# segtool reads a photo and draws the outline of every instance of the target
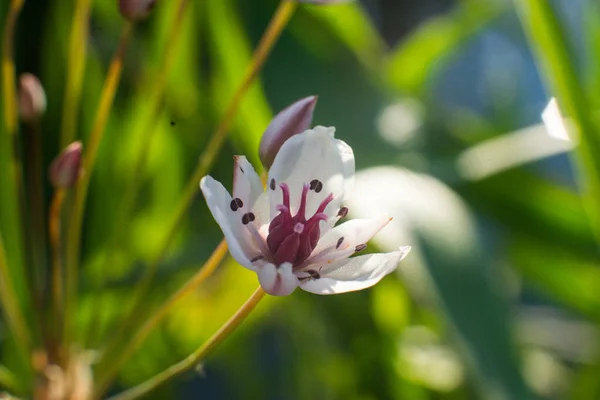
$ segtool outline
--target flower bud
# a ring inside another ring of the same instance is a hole
[[[81,160],[83,147],[81,141],[76,141],[65,148],[54,160],[50,166],[49,171],[49,178],[52,184],[56,188],[71,188],[76,184],[81,172]]]
[[[46,110],[46,97],[45,92],[40,82],[37,77],[29,73],[25,73],[20,76],[19,83],[19,108],[21,119],[25,122],[30,123],[35,121],[42,117]]]
[[[312,121],[313,113],[317,100],[317,96],[310,96],[297,101],[278,113],[273,119],[262,136],[259,149],[259,156],[263,164],[266,168],[270,167],[274,160],[276,155],[283,144],[287,139],[310,128]]]
[[[119,0],[119,9],[122,16],[130,20],[137,21],[141,20],[147,17],[156,4],[157,0]]]

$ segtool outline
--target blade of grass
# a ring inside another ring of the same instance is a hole
[[[557,97],[558,101],[572,120],[573,125],[580,142],[575,151],[578,176],[583,203],[589,218],[589,222],[598,242],[600,243],[600,143],[597,131],[591,116],[589,104],[583,91],[570,56],[564,33],[550,2],[535,0],[515,0],[521,23],[536,56],[539,70],[543,73],[549,91]]]
[[[121,326],[113,333],[113,340],[118,340],[124,332],[128,332],[131,326],[132,321],[137,321],[137,317],[141,312],[140,308],[144,305],[143,300],[149,289],[152,280],[160,262],[164,257],[175,234],[184,216],[196,195],[199,181],[210,169],[215,160],[224,141],[245,93],[247,92],[281,33],[289,21],[297,5],[296,1],[288,0],[282,0],[253,55],[253,60],[228,107],[224,116],[203,153],[197,166],[185,189],[182,197],[177,207],[172,220],[160,245],[159,250],[146,269],[135,292],[131,310],[126,315]],[[103,359],[111,359],[109,352],[102,354]]]
[[[191,370],[204,360],[208,353],[221,343],[241,324],[262,299],[266,293],[259,286],[251,296],[240,308],[218,331],[193,353],[183,360],[173,365],[157,375],[135,387],[115,396],[109,398],[108,400],[130,400],[138,398],[150,392],[166,382],[177,377],[186,372]]]

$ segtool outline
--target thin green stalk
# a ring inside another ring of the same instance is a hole
[[[122,333],[128,331],[131,321],[137,321],[136,316],[140,314],[144,304],[143,300],[149,289],[152,280],[159,264],[168,250],[170,244],[174,237],[181,222],[197,193],[199,180],[207,174],[217,157],[244,96],[256,77],[281,33],[287,25],[297,6],[296,2],[292,0],[282,0],[271,20],[254,53],[252,61],[243,79],[235,93],[220,123],[211,138],[205,150],[201,156],[199,162],[190,179],[179,202],[171,222],[161,243],[158,247],[159,251],[146,268],[134,295],[133,305],[114,337],[120,337]],[[110,358],[108,352],[104,355]]]
[[[61,140],[61,148],[63,148],[75,140],[77,119],[81,94],[86,61],[86,52],[90,14],[91,0],[76,0],[76,4],[71,26],[68,55],[65,87],[63,105]]]
[[[143,180],[143,173],[146,167],[150,149],[156,129],[157,119],[163,104],[164,91],[169,72],[174,61],[174,52],[177,48],[177,44],[182,27],[182,22],[189,0],[179,0],[177,11],[172,21],[170,30],[165,45],[165,51],[159,71],[155,80],[154,87],[149,101],[152,112],[145,128],[146,136],[143,141],[135,167],[133,177],[125,192],[114,230],[106,252],[107,256],[106,265],[112,265],[115,256],[118,252],[118,247],[123,243],[122,239],[130,220],[137,196]],[[112,356],[120,341],[117,335],[112,335],[110,339],[101,353]]]
[[[579,80],[565,39],[565,35],[550,2],[545,0],[514,0],[519,13],[520,20],[537,59],[538,67],[544,76],[549,92],[554,95],[572,121],[579,144],[575,149],[578,178],[583,202],[589,217],[591,228],[600,244],[600,136],[592,118],[588,101]]]
[[[31,347],[31,338],[30,333],[20,308],[14,286],[7,263],[6,255],[1,233],[0,235],[0,295],[1,305],[5,314],[8,326],[12,332],[21,353],[27,360]]]
[[[108,361],[110,361],[109,369],[103,374],[98,376],[97,383],[97,389],[99,393],[103,393],[115,377],[121,367],[139,347],[152,331],[163,319],[174,306],[184,297],[195,289],[213,273],[221,262],[227,253],[227,242],[223,239],[201,269],[151,315],[144,323],[133,329],[125,339],[126,342],[121,351]]]
[[[71,332],[71,318],[74,312],[77,299],[77,293],[78,273],[83,215],[91,176],[99,147],[121,75],[123,64],[123,59],[133,28],[132,23],[127,22],[123,29],[118,47],[111,61],[104,84],[99,104],[91,132],[85,147],[85,153],[82,160],[82,168],[84,172],[75,190],[73,205],[71,210],[68,227],[65,254],[65,290],[66,308],[64,325],[65,342],[68,342],[68,338]]]
[[[199,348],[185,359],[173,365],[160,373],[137,386],[122,393],[109,398],[108,400],[130,400],[135,399],[147,394],[166,382],[175,378],[199,365],[206,358],[207,354],[221,343],[239,326],[262,299],[266,295],[260,286],[234,315],[210,338]]]

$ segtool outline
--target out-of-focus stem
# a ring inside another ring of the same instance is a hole
[[[239,326],[262,299],[266,293],[259,287],[234,315],[210,338],[199,348],[193,353],[183,360],[173,365],[157,375],[135,387],[115,396],[109,398],[108,400],[130,400],[138,398],[150,392],[166,382],[194,368],[205,359],[208,353],[222,342]]]
[[[0,235],[0,295],[1,305],[4,311],[9,328],[13,334],[21,352],[26,359],[30,353],[31,345],[31,338],[30,333],[20,308],[18,302],[13,283],[7,263],[5,250],[1,234]]]
[[[76,132],[76,127],[86,61],[86,52],[88,37],[88,32],[91,4],[91,0],[76,0],[74,13],[72,21],[69,42],[66,77],[63,105],[62,124],[60,148],[63,148],[75,140]]]
[[[5,390],[9,391],[15,394],[20,394],[23,390],[20,386],[17,378],[14,373],[9,370],[8,368],[3,365],[0,365],[0,387]]]
[[[14,35],[17,19],[25,0],[12,0],[9,7],[4,30],[2,58],[3,92],[4,117],[7,130],[10,135],[14,135],[17,127],[17,119],[18,109],[16,103],[15,78],[15,67],[13,57],[13,47]]]
[[[63,327],[62,322],[64,317],[63,312],[63,308],[64,304],[63,297],[64,290],[63,285],[62,251],[61,244],[61,221],[62,207],[64,199],[64,189],[57,188],[55,192],[51,204],[49,216],[49,235],[52,251],[52,304],[53,326],[50,327],[53,334],[53,344],[58,345],[57,341],[61,336]],[[51,354],[52,357],[60,357],[59,353],[60,349],[54,349],[56,354]]]
[[[559,103],[571,118],[579,140],[579,144],[576,148],[578,177],[583,201],[590,220],[590,225],[600,244],[600,135],[591,116],[589,105],[576,73],[563,32],[550,2],[538,0],[514,0],[517,7],[522,25],[528,37],[533,50],[536,55],[539,69],[544,75],[550,92],[556,96]]]
[[[242,81],[236,91],[220,123],[213,134],[192,176],[187,185],[175,211],[174,216],[159,247],[159,251],[145,270],[144,274],[139,283],[133,302],[133,307],[124,320],[123,327],[116,332],[123,332],[129,327],[128,322],[135,320],[135,316],[139,314],[145,296],[160,262],[163,258],[182,220],[193,200],[198,190],[198,184],[200,180],[209,170],[214,162],[225,139],[243,98],[266,60],[271,50],[296,9],[297,3],[292,0],[282,0],[271,20],[254,53],[252,61]]]
[[[154,82],[154,87],[150,99],[152,112],[145,130],[147,137],[143,140],[139,155],[135,165],[133,178],[126,190],[113,233],[107,251],[107,265],[111,265],[115,254],[117,254],[118,247],[122,242],[122,236],[128,226],[139,189],[143,180],[143,172],[146,166],[151,144],[156,130],[157,119],[160,114],[166,81],[174,59],[174,52],[177,47],[177,43],[182,27],[182,22],[189,0],[178,0],[177,11],[172,21],[170,30],[165,45],[165,51],[159,71]],[[119,336],[125,329],[133,324],[131,315],[127,315],[122,324],[106,344],[101,354],[112,357],[114,349],[119,345],[120,340]],[[134,295],[132,304],[135,305],[137,296]]]
[[[133,26],[131,22],[127,22],[123,29],[118,47],[111,61],[104,84],[92,129],[86,145],[82,165],[83,174],[76,188],[68,225],[65,262],[65,291],[66,305],[64,327],[65,339],[68,343],[68,337],[70,333],[71,317],[74,311],[77,297],[78,268],[80,252],[82,221],[89,184],[97,154],[122,71],[124,54],[132,32]]]
[[[98,376],[97,387],[100,393],[104,392],[117,374],[120,368],[143,342],[151,332],[177,303],[188,294],[195,289],[211,275],[216,269],[227,253],[227,244],[224,238],[201,269],[164,303],[142,324],[131,332],[125,340],[127,341],[121,351],[108,361],[110,361],[109,369],[103,374]]]

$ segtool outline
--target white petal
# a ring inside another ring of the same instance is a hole
[[[366,243],[385,226],[392,220],[388,217],[381,217],[376,219],[353,219],[335,227],[322,236],[313,252],[310,258],[305,261],[306,268],[315,269],[322,265],[326,265],[341,259],[350,257],[355,251],[355,247]]]
[[[252,209],[253,204],[260,195],[265,192],[260,178],[251,164],[250,164],[245,156],[234,156],[234,172],[233,193],[233,197],[242,199],[245,203],[249,203],[248,205],[244,204],[247,209]]]
[[[269,294],[275,296],[286,296],[290,294],[298,287],[299,281],[292,271],[292,265],[289,263],[285,263],[277,267],[273,264],[269,263],[258,268],[257,273],[260,285]]]
[[[554,138],[566,141],[571,141],[568,128],[563,117],[556,98],[552,97],[543,111],[541,117],[549,135]]]
[[[319,279],[308,279],[300,284],[301,288],[306,291],[318,294],[335,294],[364,289],[372,286],[396,268],[401,260],[409,253],[410,247],[402,247],[398,252],[371,254],[340,261],[331,264],[321,270]]]
[[[232,198],[222,184],[209,176],[205,176],[200,182],[200,187],[209,208],[213,216],[220,227],[228,244],[229,250],[233,258],[239,263],[247,268],[254,270],[255,269],[250,262],[251,259],[260,254],[247,229],[241,222],[241,212],[235,212],[231,210],[230,205]]]
[[[335,199],[326,207],[325,214],[335,216],[343,201],[347,189],[351,187],[354,174],[354,156],[351,148],[343,142],[334,138],[334,128],[325,128],[320,126],[292,137],[285,142],[278,153],[269,172],[269,196],[271,208],[271,218],[277,215],[276,206],[282,203],[282,193],[278,185],[285,182],[290,190],[290,205],[294,214],[300,203],[303,185],[307,184],[316,179],[322,183],[322,190],[318,193],[309,190],[306,213],[307,219],[313,215],[321,202],[331,193]]]

